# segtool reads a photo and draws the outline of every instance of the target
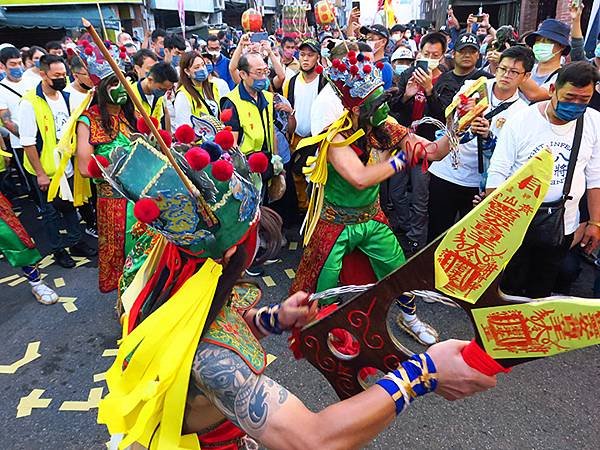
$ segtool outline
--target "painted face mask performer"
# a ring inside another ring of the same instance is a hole
[[[341,117],[321,135],[305,139],[301,144],[308,145],[321,142],[318,155],[310,164],[315,165],[307,171],[314,186],[305,227],[305,249],[291,291],[319,292],[343,284],[363,284],[381,279],[405,263],[405,257],[379,205],[379,184],[411,163],[416,148],[426,149],[428,159],[436,159],[449,148],[445,137],[437,145],[414,135],[387,116],[389,109],[379,68],[364,55],[351,51],[342,59],[336,59],[326,71],[326,75],[335,87],[345,109]],[[438,341],[438,332],[417,317],[414,296],[404,295],[397,300],[402,311],[396,323],[421,344],[430,345]]]

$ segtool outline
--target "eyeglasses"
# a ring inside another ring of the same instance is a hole
[[[249,74],[259,76],[264,75],[268,75],[270,72],[271,71],[267,68],[263,68],[265,69],[258,69],[253,72],[248,72]]]
[[[514,78],[525,73],[524,71],[522,72],[500,66],[498,66],[497,69],[497,74],[501,76],[506,75],[507,73],[510,78]]]

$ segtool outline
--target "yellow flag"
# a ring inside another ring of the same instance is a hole
[[[593,345],[600,344],[600,299],[564,298],[563,299],[540,301],[515,305],[499,306],[471,310],[486,352],[494,359],[511,358],[541,357],[550,356],[560,353]]]
[[[449,230],[436,250],[434,260],[436,289],[454,297],[470,303],[475,303],[507,264],[521,244],[529,225],[547,192],[553,171],[553,157],[549,150],[542,150],[466,216]]]

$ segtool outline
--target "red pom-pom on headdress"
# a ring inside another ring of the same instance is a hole
[[[174,134],[175,139],[180,143],[189,144],[193,142],[196,138],[196,134],[193,128],[188,124],[183,124],[177,128]]]
[[[185,153],[184,157],[192,169],[196,171],[200,171],[206,167],[210,164],[211,160],[209,153],[205,150],[198,147],[193,147]]]
[[[127,56],[126,52],[120,52],[119,54],[119,58],[123,60],[127,58]]]
[[[158,130],[160,136],[161,136],[167,147],[171,147],[172,143],[172,137],[168,131],[164,130]]]
[[[230,162],[221,159],[212,163],[211,168],[212,174],[215,179],[223,182],[227,181],[232,178],[233,172],[233,166]]]
[[[365,65],[363,68],[363,72],[366,74],[367,74],[371,73],[372,69],[373,68],[369,65]]]
[[[252,153],[248,158],[248,163],[251,171],[257,173],[263,173],[267,170],[269,161],[266,155],[262,152]]]
[[[356,51],[352,50],[350,50],[347,55],[349,59],[352,58],[356,58],[357,54],[356,55]]]
[[[318,64],[315,68],[315,72],[319,75],[321,75],[323,72],[323,66],[319,65]]]
[[[84,53],[89,56],[93,55],[94,51],[94,49],[90,46],[86,46],[84,50]]]
[[[109,166],[109,162],[107,158],[98,154],[89,161],[87,169],[90,176],[94,178],[102,178],[103,174],[100,168],[99,169],[99,164],[105,168]]]
[[[158,206],[154,200],[149,198],[141,198],[135,203],[134,208],[134,216],[140,221],[144,223],[149,224],[155,221],[160,215],[160,210]]]
[[[77,45],[86,48],[84,47],[88,47],[90,44],[88,40],[82,39],[77,41]]]
[[[220,118],[221,122],[226,122],[230,121],[233,115],[233,113],[232,109],[228,108],[229,109],[224,109],[220,114]]]
[[[358,66],[354,65],[352,65],[349,70],[352,75],[354,75],[358,74],[359,70]]]
[[[381,70],[384,68],[384,63],[382,61],[378,61],[376,64],[376,67]]]
[[[143,134],[148,134],[150,133],[150,129],[148,125],[146,123],[143,117],[139,117],[137,120],[137,125],[136,123],[137,129],[138,131]],[[159,123],[157,119],[154,117],[150,117],[150,118],[153,124],[154,122],[155,127],[158,127]]]
[[[214,142],[219,145],[222,149],[226,151],[231,149],[234,145],[234,136],[230,130],[225,129],[220,131],[216,134],[214,138]]]

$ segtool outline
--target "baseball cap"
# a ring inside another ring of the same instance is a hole
[[[394,52],[391,57],[391,61],[394,62],[392,61],[403,59],[413,60],[416,58],[414,58],[412,50],[406,47],[400,46]]]
[[[386,38],[387,39],[389,39],[390,35],[388,29],[384,26],[380,24],[373,24],[375,25],[367,26],[362,26],[360,29],[360,33],[364,35],[371,33],[377,34]]]
[[[306,39],[302,41],[298,48],[301,51],[303,47],[307,47],[313,51],[317,53],[320,53],[321,49],[321,44],[320,46],[319,42],[314,39],[310,38],[311,39]]]
[[[530,34],[525,38],[525,42],[528,46],[533,47],[537,36],[543,37],[558,43],[565,47],[562,53],[563,55],[567,55],[570,51],[570,42],[569,38],[571,29],[569,25],[556,19],[545,19],[540,25],[537,31]]]
[[[461,33],[458,37],[454,47],[454,51],[460,51],[467,47],[472,47],[479,51],[480,47],[479,42],[476,35],[471,33]]]

